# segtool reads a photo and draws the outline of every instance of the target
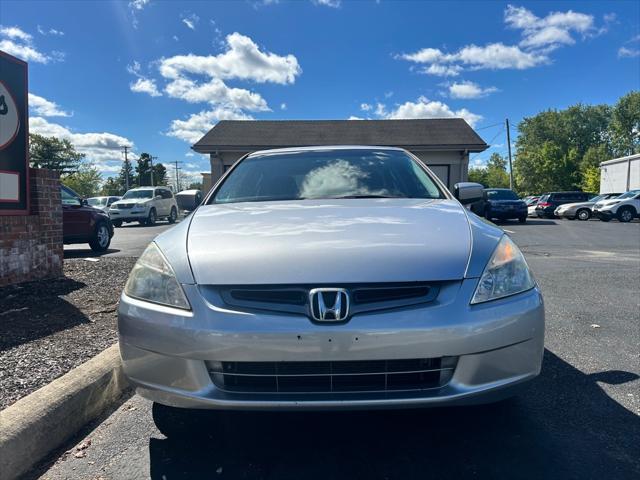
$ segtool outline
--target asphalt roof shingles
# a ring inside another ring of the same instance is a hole
[[[482,151],[489,147],[479,136],[462,118],[441,119],[391,120],[308,120],[264,121],[242,121],[224,120],[219,122],[192,147],[203,154],[218,149],[231,149],[238,150],[246,147],[249,150],[288,147],[334,145],[367,145],[434,148],[441,147],[459,147],[474,151]]]

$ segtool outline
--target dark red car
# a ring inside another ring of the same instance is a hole
[[[102,252],[107,250],[114,233],[113,225],[108,215],[98,209],[92,207],[76,193],[64,185],[61,188],[61,196],[63,211],[63,240],[64,244],[69,244],[88,243],[93,251],[98,252]]]

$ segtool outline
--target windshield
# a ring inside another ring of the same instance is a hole
[[[511,190],[486,190],[487,198],[490,200],[519,200],[518,196]]]
[[[620,199],[625,199],[632,198],[639,193],[640,193],[640,190],[634,190],[627,192],[615,198]]]
[[[90,206],[105,206],[107,203],[107,197],[94,197],[92,198],[88,198],[87,201]]]
[[[153,197],[153,190],[149,189],[147,190],[130,190],[126,192],[122,198],[123,199],[148,199]]]
[[[303,151],[261,155],[247,158],[237,165],[220,187],[210,203],[222,203],[335,198],[446,198],[426,171],[406,153],[393,150],[346,150]]]

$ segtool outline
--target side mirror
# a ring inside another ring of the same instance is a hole
[[[89,205],[87,200],[83,198],[82,200],[81,198],[81,206],[87,206]]]
[[[157,200],[161,200],[163,198],[162,195],[156,195],[154,198]]]
[[[457,199],[463,204],[467,204],[476,202],[482,200],[483,196],[484,186],[478,183],[468,182],[462,182],[454,185],[454,191],[453,193],[456,199]]]

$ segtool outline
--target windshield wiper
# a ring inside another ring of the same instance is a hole
[[[321,198],[336,199],[358,199],[379,198],[410,198],[406,196],[381,195],[369,194],[355,194],[353,195],[336,196],[324,197]]]

